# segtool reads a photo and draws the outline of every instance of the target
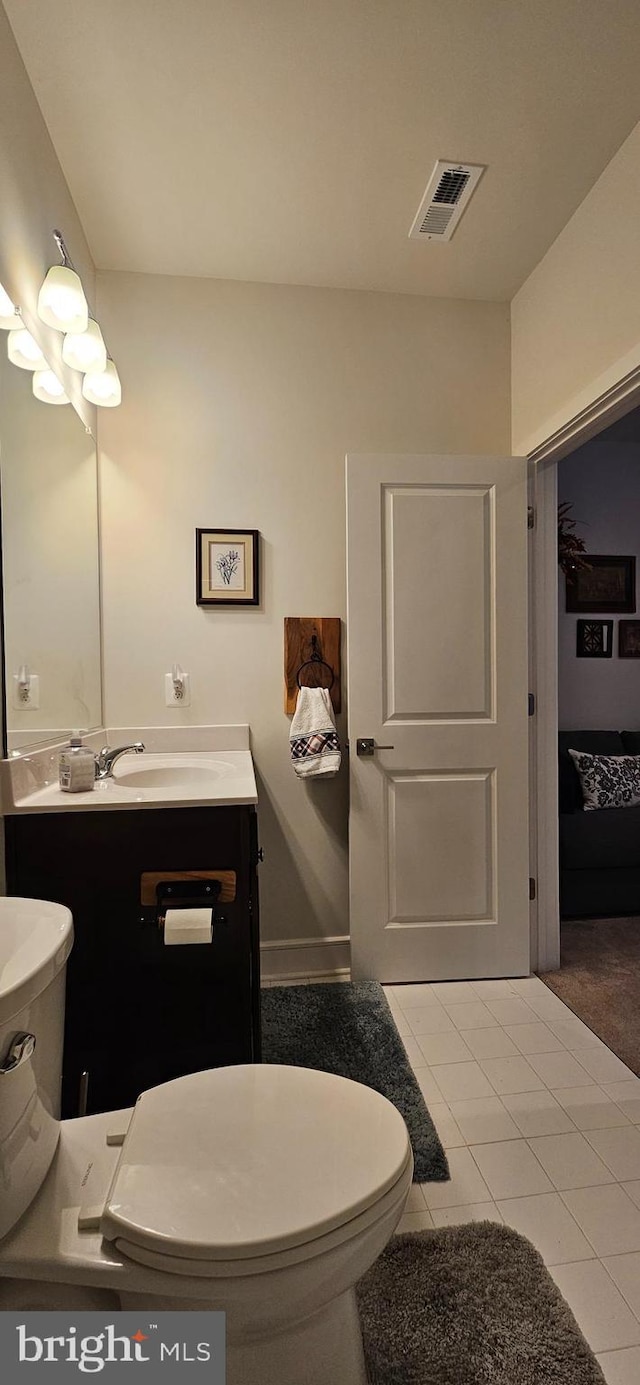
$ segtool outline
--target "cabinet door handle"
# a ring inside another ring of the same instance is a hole
[[[25,1062],[29,1060],[33,1054],[36,1046],[36,1038],[34,1034],[22,1030],[15,1035],[0,1066],[0,1075],[7,1075],[13,1072]]]

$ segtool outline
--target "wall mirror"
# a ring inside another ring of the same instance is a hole
[[[71,404],[55,406],[38,401],[32,393],[32,372],[14,367],[4,354],[4,332],[0,344],[0,487],[2,511],[2,582],[4,633],[4,686],[7,736],[5,754],[49,740],[64,738],[72,727],[95,729],[102,724],[97,461],[95,441]],[[30,680],[30,694],[25,697],[24,680]]]

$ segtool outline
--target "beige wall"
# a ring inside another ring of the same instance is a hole
[[[92,302],[94,294],[94,270],[88,247],[74,205],[3,8],[0,3],[0,281],[15,302],[21,306],[26,325],[33,333],[88,424],[94,426],[95,410],[81,398],[81,376],[65,368],[61,360],[62,335],[40,323],[36,310],[38,291],[48,268],[60,260],[51,232],[55,228],[62,232],[75,267],[81,275],[86,292]]]
[[[622,146],[560,235],[512,301],[512,351],[513,451],[519,454],[527,454],[640,363],[640,256],[639,252],[640,202],[640,123]]]
[[[259,781],[261,838],[266,857],[261,876],[262,933],[268,939],[345,935],[347,931],[347,767],[336,781],[305,783],[295,779],[288,756],[289,720],[283,712],[283,616],[345,615],[344,454],[349,450],[488,452],[509,450],[509,331],[507,306],[401,296],[118,274],[98,275],[99,313],[117,356],[124,389],[123,408],[100,415],[103,497],[106,716],[108,725],[250,722]],[[194,605],[195,526],[258,528],[263,540],[263,601],[260,609],[210,611]],[[163,679],[175,660],[192,675],[192,707],[177,711],[165,708]]]

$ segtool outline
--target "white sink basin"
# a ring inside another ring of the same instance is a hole
[[[30,1003],[55,977],[71,951],[73,940],[73,926],[71,912],[64,906],[50,902],[14,897],[1,897],[0,902],[0,1026]]]
[[[164,756],[144,753],[138,756],[125,755],[115,765],[113,778],[119,785],[136,789],[151,788],[169,788],[193,785],[205,789],[207,785],[231,774],[234,768],[231,763],[223,760],[211,760],[206,763],[180,755]]]

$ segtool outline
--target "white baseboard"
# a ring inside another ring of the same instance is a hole
[[[348,935],[326,938],[295,938],[261,942],[261,969],[263,981],[292,980],[313,976],[342,976],[350,970],[350,940]]]

